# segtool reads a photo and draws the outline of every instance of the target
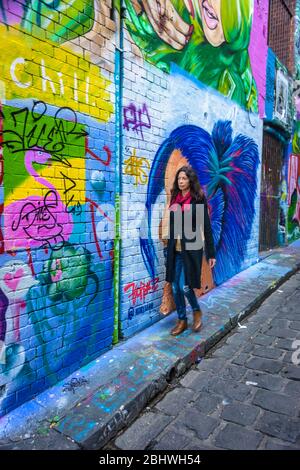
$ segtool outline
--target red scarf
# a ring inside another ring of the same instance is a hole
[[[186,193],[184,197],[181,192],[179,192],[176,197],[171,203],[169,209],[169,210],[176,211],[179,204],[181,206],[181,210],[183,211],[188,210],[190,209],[190,205],[192,198],[190,192]]]

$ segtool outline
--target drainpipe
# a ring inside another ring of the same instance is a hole
[[[116,0],[113,4],[114,12],[116,20],[116,38],[115,61],[115,71],[114,75],[115,89],[115,229],[114,252],[114,321],[113,344],[118,343],[119,337],[119,321],[120,307],[119,303],[120,297],[120,268],[121,248],[120,203],[121,185],[122,165],[123,143],[122,131],[123,125],[122,115],[123,89],[123,14],[124,10],[123,5],[123,0]],[[116,8],[116,4],[120,4],[120,10]]]

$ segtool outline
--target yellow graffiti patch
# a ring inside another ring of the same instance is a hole
[[[137,157],[136,153],[136,149],[133,149],[133,153],[129,158],[124,161],[125,169],[124,173],[127,175],[134,176],[135,180],[135,187],[139,184],[145,185],[148,181],[148,175],[150,168],[150,164],[148,160],[144,157]]]
[[[1,58],[0,71],[0,79],[4,84],[4,91],[2,82],[1,95],[5,94],[5,99],[35,98],[43,101],[50,105],[54,105],[58,107],[69,106],[74,110],[87,114],[99,121],[108,122],[113,111],[113,106],[110,100],[110,95],[107,89],[110,84],[100,73],[99,67],[70,51],[63,46],[58,46],[49,42],[35,38],[12,28],[7,30],[4,26],[0,26],[0,54]]]
[[[41,180],[37,181],[33,176],[29,175],[27,179],[18,187],[13,190],[5,200],[5,205],[7,206],[18,200],[21,200],[34,195],[44,197],[49,190],[49,185],[58,192],[61,199],[64,204],[69,207],[85,204],[85,158],[68,158],[71,167],[67,167],[58,162],[52,162],[51,166],[43,168],[42,171],[39,171],[39,176],[45,180],[45,184],[42,184]]]

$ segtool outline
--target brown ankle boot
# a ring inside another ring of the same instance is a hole
[[[180,334],[186,330],[188,325],[187,324],[187,320],[178,320],[178,321],[175,327],[171,331],[171,335],[176,336]]]
[[[198,311],[194,311],[193,314],[194,319],[193,326],[193,331],[195,332],[199,332],[201,330],[202,326],[202,313],[199,309]]]
[[[175,326],[173,327],[170,333],[173,335],[173,332],[177,330],[179,325],[180,320],[178,319]]]

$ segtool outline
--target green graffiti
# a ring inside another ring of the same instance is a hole
[[[292,149],[294,154],[300,155],[300,121],[297,121],[295,125],[295,129],[292,141]]]
[[[64,247],[52,253],[49,260],[45,261],[42,273],[37,276],[39,284],[32,287],[29,291],[26,299],[28,315],[34,331],[34,336],[39,353],[43,360],[43,364],[49,385],[56,383],[57,379],[55,372],[61,369],[63,361],[72,360],[79,355],[86,356],[89,347],[93,347],[102,317],[100,306],[102,301],[99,277],[103,277],[104,269],[103,265],[97,268],[97,274],[91,270],[92,261],[90,252],[81,246],[76,246],[66,243]],[[97,305],[93,302],[99,293]]]
[[[253,7],[253,0],[191,0],[189,10],[187,8],[188,3],[180,0],[170,0],[163,2],[152,0],[143,0],[136,2],[125,0],[127,12],[126,25],[130,34],[148,61],[169,73],[172,62],[176,64],[205,84],[212,87],[251,111],[258,112],[258,96],[255,82],[252,73],[248,50],[252,23]]]
[[[295,190],[292,195],[291,198],[291,204],[288,209],[287,226],[288,237],[288,241],[291,242],[296,240],[300,238],[300,229],[298,221],[295,218],[295,214],[297,206],[298,199],[297,190]]]
[[[1,141],[0,145],[4,150],[4,155],[6,163],[6,169],[4,177],[5,198],[9,197],[16,187],[20,186],[28,177],[28,172],[25,166],[24,159],[25,152],[33,148],[37,147],[51,154],[54,161],[60,162],[62,167],[70,168],[69,158],[85,158],[85,137],[87,134],[83,126],[77,122],[77,116],[75,112],[69,108],[59,108],[56,112],[54,118],[46,114],[48,107],[44,102],[36,101],[31,108],[26,107],[22,108],[16,108],[7,106],[3,106],[2,111],[2,116],[4,125],[3,130],[0,134]],[[38,171],[42,169],[44,165],[35,164],[35,169]]]
[[[24,11],[24,15],[22,23],[22,28],[31,34],[38,37],[43,33],[48,40],[58,43],[62,43],[83,35],[90,31],[94,23],[94,0],[71,0],[67,1],[57,0],[32,0],[27,2]]]
[[[62,250],[52,251],[51,256],[44,264],[43,273],[39,276],[39,280],[42,285],[46,286],[46,291],[49,299],[53,302],[62,302],[82,297],[87,288],[89,278],[93,279],[95,283],[95,293],[89,303],[94,299],[98,292],[99,288],[99,282],[96,274],[91,271],[91,255],[83,246],[74,246],[66,242]]]

